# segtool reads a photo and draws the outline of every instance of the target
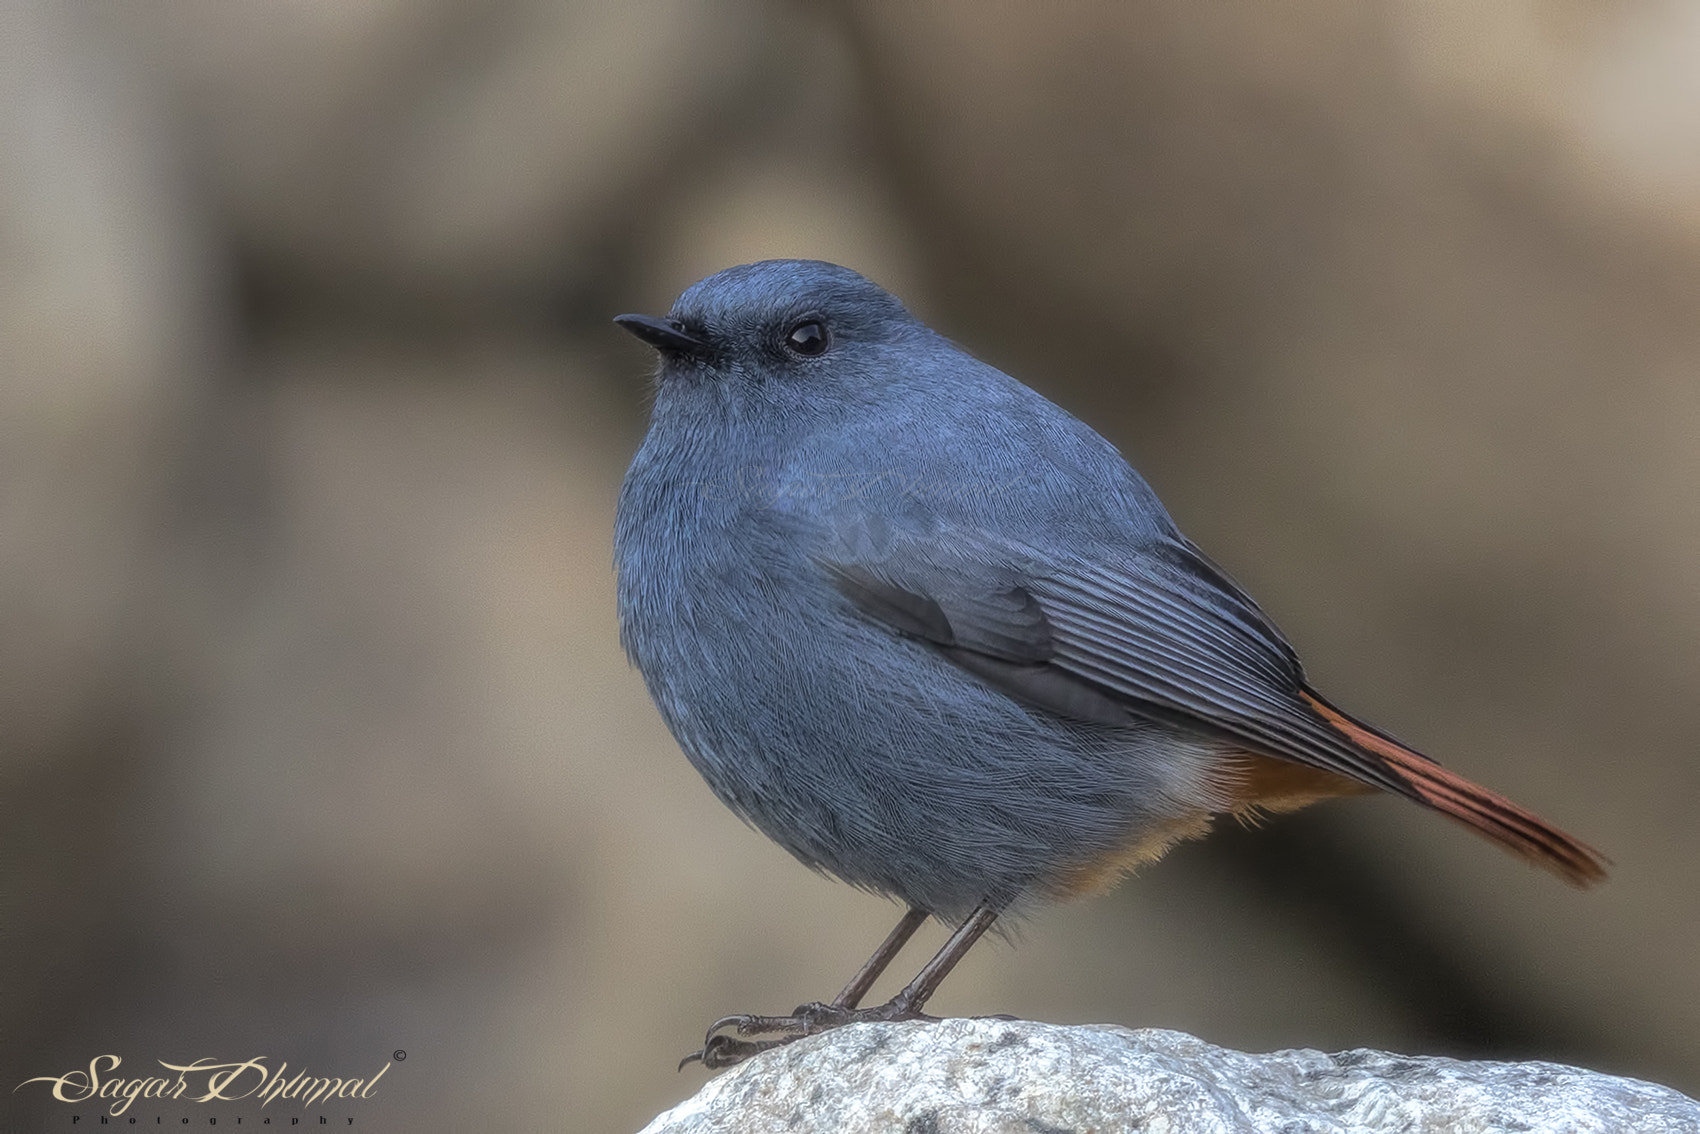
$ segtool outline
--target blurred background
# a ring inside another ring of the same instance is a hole
[[[1218,1044],[1556,1058],[1700,1092],[1700,832],[1700,14],[1684,0],[1021,4],[640,0],[193,0],[127,5],[15,0],[0,7],[0,788],[4,920],[0,1066],[15,1129],[59,1128],[72,1109],[19,1082],[121,1053],[126,1073],[203,1057],[367,1076],[405,1050],[356,1121],[375,1130],[634,1129],[704,1081],[673,1069],[714,1016],[831,996],[901,911],[807,872],[720,807],[678,753],[617,645],[609,536],[618,481],[642,433],[652,355],[608,323],[620,311],[664,312],[681,288],[718,267],[771,256],[819,256],[862,269],[949,335],[1082,415],[1130,454],[1188,532],[1264,602],[1331,697],[1600,846],[1617,864],[1606,887],[1577,894],[1419,809],[1388,799],[1343,802],[1187,846],[1108,897],[1053,910],[972,954],[934,1003],[939,1011],[1184,1028]],[[933,926],[892,974],[906,979],[944,935]]]

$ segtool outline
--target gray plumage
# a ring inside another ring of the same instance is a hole
[[[1357,741],[1330,720],[1285,639],[1254,603],[1178,531],[1146,483],[1101,436],[1027,387],[968,355],[912,317],[896,299],[852,271],[816,261],[772,261],[725,270],[691,287],[665,320],[621,319],[662,351],[650,428],[621,489],[615,540],[621,638],[679,744],[721,800],[808,865],[946,917],[1064,891],[1078,875],[1140,843],[1235,806],[1239,755],[1275,756],[1441,806],[1421,784],[1428,761],[1356,721]],[[1533,835],[1492,835],[1512,845]]]

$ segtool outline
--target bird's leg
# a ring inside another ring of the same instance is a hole
[[[861,999],[898,952],[929,915],[924,911],[912,908],[875,953],[830,1005],[817,1002],[801,1006],[788,1017],[732,1016],[721,1019],[710,1028],[703,1049],[681,1061],[681,1066],[696,1059],[712,1070],[731,1066],[760,1052],[850,1023],[937,1019],[923,1014],[922,1009],[947,975],[997,918],[1001,908],[984,902],[971,913],[915,978],[886,1003],[868,1008],[857,1008]],[[720,1031],[732,1027],[738,1036],[787,1033],[768,1040],[744,1040]]]
[[[846,1010],[855,1009],[873,985],[930,915],[927,911],[912,906],[877,950],[863,965],[832,1002],[833,1007]]]
[[[859,969],[830,1005],[816,1002],[799,1006],[791,1016],[763,1016],[739,1014],[721,1018],[710,1026],[704,1049],[683,1058],[679,1067],[700,1059],[709,1067],[729,1066],[758,1051],[785,1041],[781,1040],[759,1043],[737,1040],[728,1035],[716,1035],[724,1028],[735,1028],[739,1035],[757,1035],[776,1032],[793,1032],[789,1039],[799,1038],[811,1031],[810,1024],[856,1008],[868,991],[931,914],[922,909],[912,906],[874,953]],[[718,1061],[709,1063],[710,1048],[716,1051]],[[741,1053],[732,1057],[733,1048]]]
[[[922,1016],[921,1010],[953,968],[990,927],[999,915],[1000,907],[983,902],[969,916],[913,980],[884,1005],[862,1011],[879,1014],[870,1018],[894,1020],[929,1018]]]

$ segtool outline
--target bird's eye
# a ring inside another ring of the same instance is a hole
[[[809,320],[800,323],[793,327],[786,336],[786,345],[794,353],[805,356],[817,356],[825,352],[829,344],[829,339],[825,326],[819,321]]]

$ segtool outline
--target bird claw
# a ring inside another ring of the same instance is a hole
[[[700,1062],[707,1069],[716,1070],[735,1065],[759,1053],[852,1023],[910,1021],[937,1022],[939,1018],[926,1015],[895,999],[889,1002],[868,1008],[852,1009],[821,1002],[813,1002],[798,1006],[790,1016],[730,1015],[715,1021],[708,1029],[702,1049],[685,1057],[679,1064],[680,1071],[690,1062]],[[736,1037],[765,1035],[774,1037],[762,1040],[747,1040]]]
[[[759,1041],[742,1040],[727,1034],[715,1034],[708,1037],[703,1048],[683,1058],[678,1068],[681,1072],[688,1063],[699,1062],[708,1070],[719,1070],[736,1065],[761,1052],[787,1044],[801,1038],[800,1034]]]

